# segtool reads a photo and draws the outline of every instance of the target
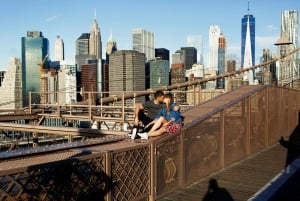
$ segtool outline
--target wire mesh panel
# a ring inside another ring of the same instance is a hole
[[[6,200],[10,201],[14,200],[35,201],[50,201],[57,200],[62,201],[95,200],[104,200],[105,195],[109,190],[109,179],[104,171],[105,163],[105,158],[103,154],[92,154],[92,157],[82,156],[68,159],[58,162],[47,163],[38,165],[29,166],[25,170],[21,168],[19,172],[10,174],[0,177],[0,200]]]
[[[191,183],[198,179],[207,175],[221,168],[220,161],[220,113],[218,113],[213,115],[201,122],[190,127],[185,130],[185,142],[184,149],[185,169],[185,183]]]
[[[182,171],[181,149],[180,149],[182,141],[179,133],[175,134],[169,135],[168,136],[155,143],[156,150],[155,159],[154,158],[155,163],[154,167],[156,172],[156,179],[155,183],[156,195],[159,196],[166,194],[173,190],[178,188],[180,185],[180,171]]]
[[[250,128],[249,126],[250,132],[250,151],[251,153],[255,153],[263,149],[264,149],[267,144],[266,140],[267,138],[267,107],[266,103],[267,99],[266,94],[266,89],[263,89],[250,96]]]
[[[281,89],[274,87],[270,87],[266,90],[268,90],[268,103],[267,101],[268,109],[268,134],[268,142],[269,144],[273,144],[275,142],[280,138],[281,132],[281,127],[282,125],[280,121],[281,115],[281,93]]]
[[[237,103],[227,107],[224,112],[225,117],[224,127],[224,165],[226,166],[246,156],[247,142],[248,112],[247,108],[248,106],[246,103],[245,98]]]
[[[111,161],[112,165],[111,169],[112,173],[113,184],[112,189],[112,200],[116,201],[147,200],[149,196],[150,180],[150,147],[146,143],[146,146],[140,147],[136,147],[133,149],[124,150],[119,152],[112,152]]]

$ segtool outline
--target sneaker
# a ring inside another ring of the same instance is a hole
[[[135,139],[137,135],[137,131],[138,131],[136,127],[135,126],[132,130],[131,139],[135,140],[133,139]]]
[[[142,133],[138,133],[138,134],[141,138],[142,139],[148,139],[148,133],[146,132]]]

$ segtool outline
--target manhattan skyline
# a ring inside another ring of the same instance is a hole
[[[182,47],[187,46],[187,35],[201,35],[203,42],[203,49],[204,65],[207,62],[209,26],[216,25],[220,27],[222,33],[227,39],[227,54],[240,58],[241,54],[241,20],[244,15],[248,14],[248,0],[230,0],[226,1],[216,0],[207,1],[203,2],[198,0],[182,1],[177,0],[161,2],[157,0],[141,2],[130,0],[125,2],[120,0],[116,0],[113,4],[109,2],[93,0],[88,0],[83,2],[75,0],[69,0],[61,1],[53,0],[49,1],[43,0],[33,0],[23,1],[14,0],[3,3],[0,9],[0,25],[3,31],[0,38],[0,70],[6,70],[8,63],[10,57],[21,57],[21,37],[25,36],[27,31],[41,31],[46,39],[48,37],[50,47],[49,51],[51,60],[54,60],[54,45],[56,37],[59,36],[63,39],[65,47],[65,59],[75,61],[75,41],[81,34],[89,32],[94,19],[96,19],[99,25],[102,40],[103,58],[104,60],[105,48],[110,33],[112,33],[113,39],[117,42],[118,50],[132,50],[132,31],[136,28],[142,28],[154,33],[154,42],[155,48],[165,48],[170,51],[170,55]],[[280,15],[283,10],[299,10],[300,6],[297,0],[278,1],[276,0],[250,0],[250,13],[256,18],[256,63],[258,63],[259,58],[262,54],[262,48],[268,48],[275,51],[274,44],[280,36]]]

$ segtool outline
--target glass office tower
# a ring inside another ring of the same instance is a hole
[[[34,103],[40,103],[40,98],[38,94],[40,91],[40,67],[39,65],[48,54],[49,50],[49,42],[47,38],[44,38],[42,32],[38,31],[28,31],[26,37],[21,37],[22,53],[22,89],[23,107],[28,106],[29,102],[29,92],[35,92],[32,101]],[[48,64],[45,62],[44,66]]]
[[[255,65],[255,17],[254,19],[253,15],[247,14],[246,16],[245,14],[241,21],[241,64],[243,69],[243,67],[247,67],[249,66],[249,62],[248,61],[247,66],[244,66],[245,62],[245,57],[251,56],[250,57],[252,63],[251,66],[254,65]],[[249,43],[249,47],[248,45]]]
[[[241,68],[244,69],[255,65],[255,19],[253,15],[249,14],[250,9],[249,8],[249,0],[248,2],[248,14],[244,15],[244,16],[241,21]],[[250,70],[250,71],[244,73],[243,80],[248,82],[250,85],[254,84],[254,78],[255,78],[254,74],[255,74],[254,70]]]

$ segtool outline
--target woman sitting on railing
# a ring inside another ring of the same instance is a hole
[[[177,104],[173,102],[173,98],[171,94],[166,94],[164,98],[164,103],[166,104],[166,108],[161,109],[154,120],[147,125],[146,127],[150,126],[150,125],[154,124],[148,133],[139,133],[138,135],[143,139],[148,139],[148,137],[158,136],[166,132],[170,134],[176,133],[178,131],[182,128],[183,124],[183,119],[181,115],[180,108]]]

